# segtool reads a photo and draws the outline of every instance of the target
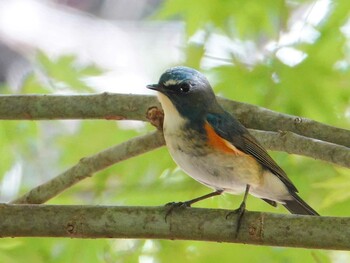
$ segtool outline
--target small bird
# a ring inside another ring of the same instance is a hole
[[[244,199],[237,211],[239,212],[238,227],[245,209],[245,204],[248,193],[263,200],[271,205],[276,206],[278,202],[283,205],[293,214],[310,215],[320,215],[297,195],[297,190],[286,174],[270,156],[267,152],[240,122],[233,116],[224,110],[219,104],[209,82],[203,74],[189,67],[180,66],[168,69],[161,76],[158,84],[148,85],[147,88],[157,91],[159,100],[164,111],[164,119],[163,130],[166,144],[173,159],[186,173],[199,182],[215,190],[206,195],[184,202],[172,203],[173,206],[183,206],[188,207],[201,200],[224,193],[239,194],[244,193]]]

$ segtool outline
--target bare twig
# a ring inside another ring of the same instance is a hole
[[[80,238],[145,238],[195,240],[221,242],[243,243],[248,244],[326,249],[350,250],[350,218],[300,216],[252,212],[247,211],[244,215],[238,237],[235,236],[237,217],[233,215],[226,218],[230,210],[192,208],[178,209],[172,212],[165,223],[164,217],[167,211],[167,207],[130,207],[84,206],[10,205],[2,204],[0,208],[0,229],[1,237],[57,237]]]
[[[37,120],[60,119],[101,119],[124,120],[122,119],[147,121],[146,117],[146,113],[149,108],[153,106],[161,107],[154,96],[117,94],[103,93],[104,94],[88,95],[62,96],[56,95],[16,95],[0,96],[0,119],[5,120]],[[256,129],[270,131],[290,131],[308,137],[350,147],[350,131],[348,130],[334,127],[304,118],[275,112],[264,108],[248,104],[220,98],[219,101],[229,112],[234,114],[246,127]]]
[[[350,168],[350,148],[343,146],[310,138],[305,137],[291,132],[268,132],[264,131],[250,130],[253,135],[259,140],[264,147],[270,150],[283,151],[292,154],[296,154],[305,156],[321,160],[340,165],[341,166]]]
[[[96,172],[101,170],[113,164],[157,148],[164,145],[164,139],[161,132],[154,132],[146,135],[137,137],[121,144],[110,148],[89,157],[83,158],[75,165],[56,177],[45,183],[33,189],[21,197],[11,202],[14,204],[38,204],[43,203],[50,199],[74,184],[86,178],[91,176]]]
[[[71,186],[101,170],[106,167],[145,152],[150,151],[165,144],[163,136],[161,132],[154,132],[143,136],[137,137],[126,142],[103,151],[92,156],[81,159],[79,163],[75,165],[51,180],[33,189],[21,197],[11,202],[14,204],[39,204],[47,201]],[[267,132],[251,130],[265,148],[281,151],[285,151],[289,153],[300,154],[349,167],[349,163],[350,149],[345,147],[303,137],[295,134],[289,133],[284,134],[272,132]]]
[[[245,126],[253,129],[269,131],[289,131],[303,136],[320,140],[348,147],[350,147],[350,130],[339,128],[325,124],[309,119],[277,112],[261,107],[249,104],[229,100],[225,99],[221,99],[220,101],[223,107],[228,111],[236,115]]]
[[[103,94],[85,95],[71,95],[67,96],[63,95],[10,95],[0,96],[0,119],[7,120],[43,120],[66,119],[95,119],[122,120],[126,119],[131,120],[136,120],[147,121],[146,116],[147,109],[153,105],[160,106],[155,96],[139,95],[121,94],[101,93]]]
[[[99,95],[79,96],[42,96],[37,95],[29,96],[0,96],[0,117],[8,111],[7,119],[25,118],[29,119],[76,118],[98,118],[102,116],[107,119],[132,119],[147,120],[157,126],[161,126],[162,119],[161,112],[155,107],[148,107],[152,105],[159,105],[153,96],[146,96],[111,94],[104,93]],[[164,145],[162,133],[158,132],[136,138],[117,146],[111,148],[92,156],[83,159],[77,164],[55,178],[33,189],[23,196],[11,202],[14,203],[41,203],[45,202],[79,181],[115,163]],[[252,131],[265,148],[274,150],[285,151],[289,153],[299,154],[335,163],[346,167],[350,167],[349,148],[305,137],[289,132],[275,133],[277,132]],[[251,105],[233,102],[228,105],[235,104],[239,105],[235,109],[241,117],[246,115],[247,109],[254,108],[263,117],[267,111],[267,116],[274,116],[278,119],[285,118],[291,120],[291,116],[276,113]],[[330,126],[328,131],[341,130]],[[325,124],[318,124],[317,128],[325,128]],[[257,115],[251,111],[248,116]],[[350,132],[344,130],[344,135]],[[252,118],[253,124],[256,119]],[[1,105],[5,104],[10,108]]]

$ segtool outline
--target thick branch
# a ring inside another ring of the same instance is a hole
[[[168,207],[129,207],[93,206],[61,206],[27,205],[11,205],[1,204],[0,209],[0,237],[58,237],[81,238],[143,238],[195,240],[238,243],[292,247],[350,250],[350,218],[299,216],[252,212],[245,212],[239,234],[236,239],[235,233],[237,218],[235,214],[225,219],[230,210],[189,208],[174,210],[168,217],[166,223],[164,219]]]
[[[83,158],[75,165],[61,174],[47,182],[33,189],[21,197],[11,202],[15,204],[38,204],[43,203],[57,195],[69,187],[88,177],[92,176],[96,172],[101,170],[111,165],[135,156],[152,150],[164,145],[164,139],[161,132],[153,132],[146,135],[137,137],[118,145],[105,150],[89,157]]]
[[[120,120],[125,119],[147,121],[146,116],[147,109],[153,106],[160,106],[155,97],[156,96],[116,94],[104,93],[103,94],[89,95],[64,96],[56,95],[16,95],[0,96],[0,119],[5,120],[37,120],[60,119],[113,119]],[[290,131],[308,137],[330,142],[348,147],[350,147],[350,131],[343,129],[334,127],[308,119],[276,112],[260,107],[248,104],[220,98],[220,102],[226,110],[236,115],[242,122],[245,126],[255,129],[271,131]]]

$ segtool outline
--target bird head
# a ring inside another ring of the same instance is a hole
[[[158,84],[147,85],[147,88],[158,91],[159,93],[158,97],[166,114],[168,108],[175,108],[183,118],[191,119],[195,119],[200,117],[207,113],[210,108],[217,105],[215,95],[206,77],[198,71],[188,67],[180,66],[171,68],[164,72],[161,76]],[[172,107],[167,104],[171,103]]]

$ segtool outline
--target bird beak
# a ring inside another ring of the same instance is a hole
[[[159,91],[163,90],[162,89],[162,87],[158,84],[153,84],[145,86],[149,89]]]

